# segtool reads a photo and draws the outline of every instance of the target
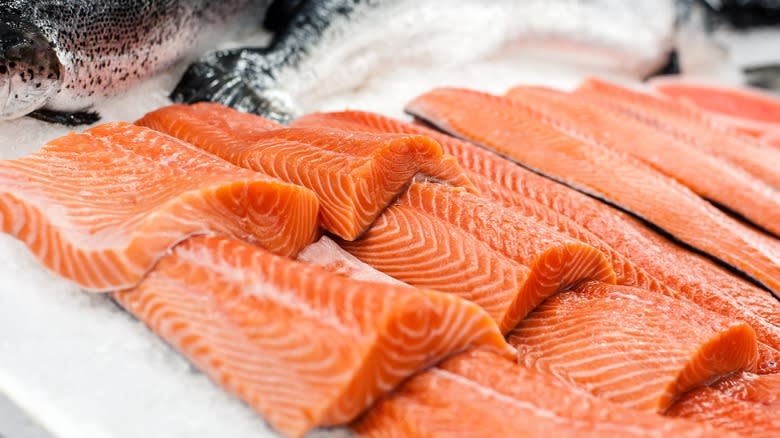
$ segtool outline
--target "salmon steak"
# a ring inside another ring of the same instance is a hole
[[[91,291],[110,291],[134,287],[170,247],[194,234],[225,234],[257,244],[281,255],[293,255],[316,238],[319,204],[315,194],[308,189],[240,168],[181,141],[153,130],[116,121],[76,134],[70,134],[52,141],[33,154],[18,159],[0,161],[0,208],[3,231],[22,241],[45,267]]]
[[[643,288],[697,304],[701,307],[729,318],[748,322],[758,335],[760,357],[758,368],[760,373],[777,372],[780,361],[780,305],[770,294],[728,272],[702,256],[689,252],[651,230],[639,221],[612,207],[556,182],[529,171],[484,149],[419,125],[405,123],[373,113],[353,111],[309,114],[293,121],[293,125],[310,126],[331,126],[341,129],[412,133],[430,136],[439,142],[447,153],[455,157],[478,187],[483,195],[572,237],[592,245],[608,256],[614,268],[618,284]]]
[[[508,336],[509,342],[518,349],[518,359],[524,366],[546,372],[602,398],[627,407],[653,413],[663,413],[676,398],[692,388],[710,382],[730,373],[756,369],[757,351],[755,332],[744,322],[731,320],[703,310],[695,305],[641,289],[591,282],[549,298],[522,321]]]
[[[483,347],[503,356],[507,362],[514,357],[514,350],[506,343],[493,320],[477,306],[453,295],[388,284],[362,282],[329,272],[320,267],[295,261],[233,239],[216,236],[196,236],[175,247],[135,289],[116,293],[114,299],[184,355],[210,378],[257,410],[270,425],[286,436],[299,437],[315,427],[336,425],[350,422],[381,396],[389,392],[412,374],[435,364],[444,358],[472,347]]]
[[[760,233],[733,219],[699,197],[684,186],[635,159],[618,153],[600,145],[586,143],[560,132],[547,117],[518,101],[474,91],[458,89],[438,89],[418,97],[407,105],[408,112],[429,122],[447,132],[453,133],[506,156],[526,166],[587,193],[608,201],[654,224],[679,240],[718,259],[749,276],[775,293],[780,295],[780,241]]]
[[[775,437],[780,434],[780,419],[777,415],[777,410],[780,405],[780,375],[757,375],[749,373],[739,373],[721,380],[710,385],[697,388],[686,394],[666,412],[667,416],[687,419],[704,423],[743,434],[747,436],[764,438]]]
[[[569,288],[584,280],[597,280],[614,283],[614,272],[605,255],[593,247],[560,234],[532,220],[462,189],[429,182],[418,182],[412,184],[396,204],[387,209],[361,239],[351,242],[341,242],[344,249],[374,268],[410,285],[453,293],[478,304],[491,314],[504,332],[509,331],[538,304],[557,291]]]
[[[177,137],[239,166],[268,174],[288,182],[308,187],[316,193],[321,203],[321,226],[342,239],[353,240],[360,236],[390,202],[397,197],[419,172],[451,184],[473,189],[471,183],[453,159],[444,155],[440,146],[428,137],[411,135],[348,133],[332,129],[286,128],[257,116],[249,115],[215,104],[197,104],[192,106],[174,105],[151,112],[136,123]],[[255,126],[245,132],[236,128],[252,124],[251,119],[257,119]]]
[[[554,90],[535,87],[519,86],[509,91],[506,96],[517,100],[554,121],[556,127],[564,133],[582,141],[604,146],[638,159],[686,186],[699,195],[738,214],[776,236],[780,236],[780,191],[738,167],[707,152],[678,140],[674,136],[643,123],[619,111],[600,107],[584,97]]]
[[[690,437],[727,437],[736,435],[709,425],[677,420],[622,407],[569,387],[549,376],[513,363],[487,351],[473,350],[453,357],[435,368],[413,377],[388,397],[382,400],[352,427],[358,435],[373,438],[406,438],[495,437],[518,436],[537,438],[558,437]]]
[[[574,94],[588,97],[590,102],[598,103],[599,107],[607,107],[619,110],[647,124],[670,134],[692,146],[729,161],[768,183],[776,189],[780,190],[780,150],[741,135],[723,124],[716,121],[692,105],[685,105],[680,102],[636,91],[594,78],[587,79],[575,90]]]

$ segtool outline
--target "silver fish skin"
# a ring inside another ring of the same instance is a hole
[[[96,114],[83,111],[100,99],[121,93],[140,81],[170,66],[193,50],[207,31],[249,12],[258,16],[257,23],[271,0],[0,0],[0,119],[9,119],[31,114],[39,118],[69,124],[89,123],[96,120]]]
[[[674,0],[428,0],[304,0],[290,2],[296,12],[285,26],[281,26],[269,47],[250,47],[210,53],[189,68],[171,95],[176,102],[216,101],[244,111],[256,113],[284,122],[305,109],[310,110],[315,99],[359,87],[365,80],[389,67],[432,64],[454,67],[499,54],[504,55],[519,47],[539,45],[550,52],[567,45],[566,55],[613,63],[615,68],[642,76],[663,65],[672,49],[676,13]]]

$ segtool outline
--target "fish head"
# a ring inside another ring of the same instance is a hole
[[[61,64],[54,48],[40,29],[17,14],[7,11],[0,11],[0,120],[20,117],[44,106],[51,97],[59,91],[61,84]]]

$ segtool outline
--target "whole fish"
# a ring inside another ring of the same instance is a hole
[[[45,120],[72,125],[95,122],[99,117],[96,113],[87,111],[96,100],[124,91],[137,82],[170,66],[194,48],[208,30],[250,11],[260,17],[271,0],[0,0],[0,120],[28,115]]]
[[[518,46],[567,47],[566,57],[578,56],[587,60],[606,60],[613,66],[642,76],[663,65],[672,49],[676,11],[673,0],[443,0],[278,0],[273,9],[275,36],[268,47],[249,47],[210,53],[189,68],[171,95],[172,99],[179,102],[216,101],[243,111],[260,114],[284,122],[299,112],[302,103],[357,87],[367,78],[384,69],[412,64],[448,66],[456,67],[474,60],[510,51]]]

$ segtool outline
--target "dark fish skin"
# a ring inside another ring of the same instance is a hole
[[[269,0],[0,0],[0,23],[4,23],[4,34],[10,38],[34,34],[42,36],[48,42],[47,46],[39,46],[24,58],[23,63],[36,74],[42,64],[36,58],[50,60],[53,56],[59,63],[58,84],[50,95],[40,96],[25,82],[18,80],[19,75],[27,74],[26,70],[12,69],[6,61],[5,75],[0,75],[0,90],[4,85],[12,91],[6,96],[0,95],[0,118],[13,118],[41,108],[46,109],[36,114],[40,118],[63,122],[77,123],[94,120],[94,117],[85,117],[83,111],[99,99],[120,93],[153,74],[169,67],[191,51],[209,28],[239,17],[248,11],[258,16],[258,25]],[[9,59],[8,47],[0,46],[0,63]]]
[[[585,49],[574,54],[593,59],[611,58],[617,69],[636,70],[646,74],[658,69],[671,48],[674,19],[674,0],[489,0],[278,0],[269,11],[270,28],[277,30],[269,47],[249,47],[210,53],[191,65],[171,94],[171,100],[183,103],[214,101],[248,112],[262,115],[284,123],[302,112],[298,104],[304,107],[322,97],[360,87],[374,73],[381,74],[385,66],[421,65],[425,64],[455,68],[529,42],[566,42]]]
[[[367,13],[373,8],[390,4],[394,0],[295,0],[278,2],[271,7],[271,12],[279,11],[276,21],[266,27],[279,29],[268,47],[242,48],[211,53],[189,67],[171,94],[171,99],[176,102],[191,103],[203,101],[215,101],[245,112],[259,114],[286,124],[298,111],[288,94],[281,90],[276,90],[278,75],[286,70],[295,69],[310,55],[309,49],[322,39],[326,32],[359,14]]]

